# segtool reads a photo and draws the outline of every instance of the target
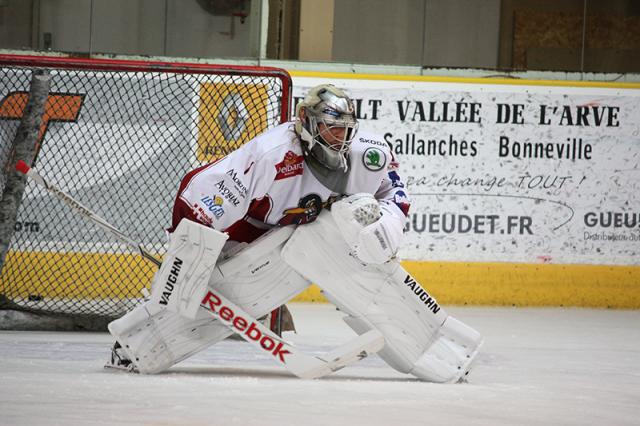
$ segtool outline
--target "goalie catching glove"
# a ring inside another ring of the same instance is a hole
[[[371,264],[383,264],[395,256],[400,246],[403,237],[405,220],[404,215],[392,204],[376,200],[371,194],[361,193],[352,195],[333,204],[331,208],[332,215],[337,225],[354,255],[363,262]]]

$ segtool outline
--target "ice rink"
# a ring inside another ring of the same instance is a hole
[[[449,312],[479,330],[485,336],[485,343],[468,383],[447,385],[424,383],[394,371],[375,356],[319,380],[300,380],[243,341],[227,340],[157,376],[143,376],[102,369],[113,339],[106,333],[38,332],[0,332],[0,425],[105,425],[121,424],[174,425],[567,425],[639,425],[640,419],[640,311],[595,310],[587,309],[475,308],[450,307]],[[285,335],[291,342],[312,353],[323,353],[354,336],[330,305],[292,304],[291,308],[299,333]]]

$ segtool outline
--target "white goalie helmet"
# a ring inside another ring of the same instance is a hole
[[[358,125],[352,100],[341,90],[332,85],[326,85],[315,86],[308,93],[304,100],[299,103],[296,108],[296,118],[295,128],[302,141],[302,145],[306,155],[310,155],[326,168],[332,170],[341,169],[345,172],[348,168],[348,157],[350,149],[350,144],[356,133]]]

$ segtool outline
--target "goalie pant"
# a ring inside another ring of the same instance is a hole
[[[221,294],[239,305],[255,318],[290,299],[308,286],[311,279],[327,292],[328,298],[349,315],[344,320],[361,336],[373,328],[381,331],[386,343],[380,355],[392,367],[425,380],[437,382],[455,382],[468,374],[482,340],[477,332],[446,314],[419,284],[410,278],[395,260],[381,266],[363,264],[351,256],[347,245],[343,242],[330,214],[321,214],[316,223],[296,228],[288,227],[275,229],[230,257],[219,260],[206,286],[215,294]],[[184,359],[231,334],[230,329],[212,318],[206,309],[198,308],[194,320],[160,307],[152,299],[108,326],[141,373],[157,373]],[[193,285],[184,285],[180,294],[192,294],[197,304],[216,301],[205,297],[206,287],[203,294],[186,290]],[[242,320],[235,319],[239,332],[243,324]],[[265,340],[264,345],[270,348],[271,342]],[[226,317],[231,318],[231,312],[225,312]]]

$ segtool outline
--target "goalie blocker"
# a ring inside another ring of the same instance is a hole
[[[426,291],[394,260],[378,265],[364,263],[352,253],[330,212],[323,212],[315,222],[296,228],[292,226],[274,229],[249,245],[216,261],[225,239],[219,232],[184,219],[172,236],[168,254],[154,280],[151,299],[109,325],[109,329],[121,345],[126,355],[141,373],[157,373],[236,332],[259,349],[271,353],[274,359],[299,377],[320,377],[379,350],[384,342],[380,355],[388,364],[399,371],[433,382],[456,382],[468,374],[482,340],[477,332],[448,315]],[[323,289],[327,297],[347,315],[344,320],[360,337],[322,357],[310,357],[284,342],[255,319],[289,300],[308,286],[311,280]],[[212,238],[202,237],[201,233],[215,233]]]

